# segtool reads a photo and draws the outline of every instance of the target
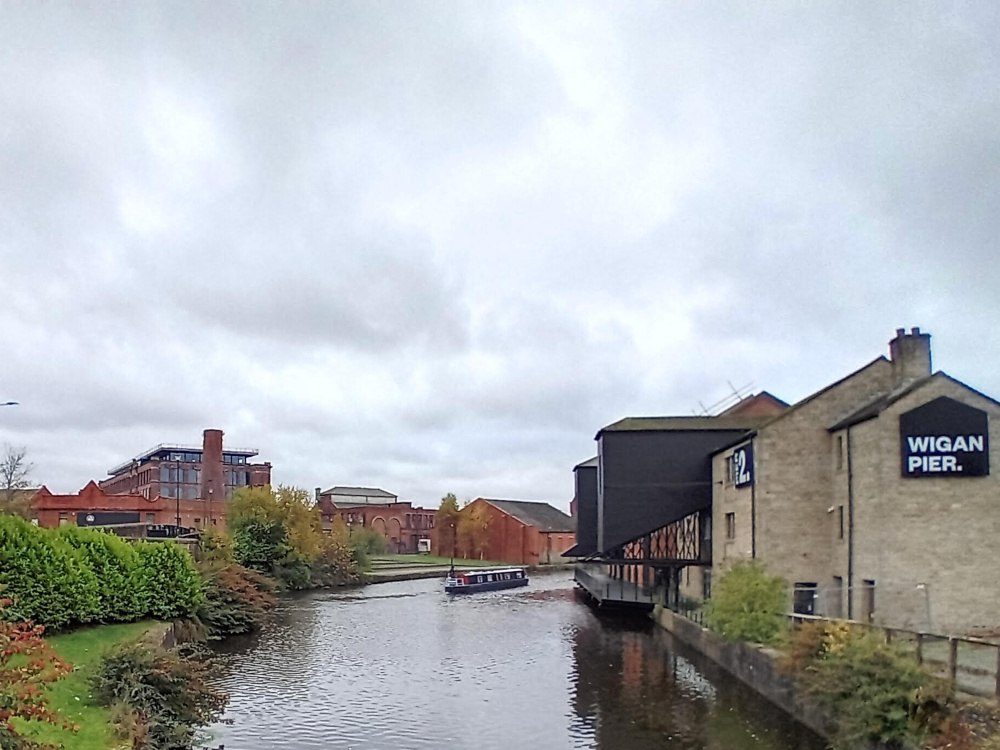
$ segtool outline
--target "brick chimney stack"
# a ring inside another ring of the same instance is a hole
[[[896,330],[896,337],[890,341],[890,356],[894,386],[898,388],[904,387],[922,378],[929,376],[932,372],[931,361],[930,334],[921,332],[919,327],[914,327],[908,335],[903,327]]]
[[[225,489],[223,459],[223,431],[218,429],[206,429],[203,433],[203,448],[201,468],[201,500],[219,502],[225,500]]]

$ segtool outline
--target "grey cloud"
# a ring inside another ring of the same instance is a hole
[[[280,482],[382,484],[417,502],[434,502],[447,491],[558,500],[571,493],[571,466],[591,453],[595,429],[628,413],[686,413],[749,381],[787,398],[798,398],[879,354],[896,325],[922,325],[934,334],[936,363],[989,393],[1000,393],[993,354],[1000,160],[996,7],[985,0],[951,5],[847,3],[834,6],[553,3],[252,3],[4,6],[0,17],[0,335],[0,395],[23,403],[0,414],[0,437],[28,445],[48,482],[72,490],[119,461],[162,439],[196,443],[204,426],[222,427],[234,443],[258,444]]]

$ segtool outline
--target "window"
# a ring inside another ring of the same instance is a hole
[[[194,486],[185,486],[184,489],[184,499],[188,499],[190,500],[197,499],[198,495],[198,488]]]
[[[200,525],[201,521],[201,519],[200,517],[196,517],[195,519],[194,517],[194,524],[196,525]]]
[[[160,482],[166,482],[170,481],[170,471],[169,467],[160,465]]]
[[[216,518],[212,518],[211,521],[211,523],[213,526],[217,525],[217,520]]]
[[[793,610],[796,614],[811,615],[815,615],[815,605],[817,590],[817,584],[813,582],[798,582],[794,584],[793,601]]]
[[[735,539],[736,535],[736,516],[735,512],[731,512],[725,514],[726,526],[726,537],[729,541]]]
[[[185,473],[185,481],[189,483],[199,483],[199,472],[194,469],[187,469]]]
[[[838,471],[843,468],[843,438],[842,434],[837,436],[836,457],[836,466]]]
[[[185,454],[178,452],[171,452],[169,455],[169,460],[174,461],[182,461]]]
[[[732,455],[731,455],[726,458],[726,461],[724,484],[727,486],[734,484],[736,476],[736,464]]]
[[[838,508],[838,538],[843,540],[844,536],[844,506],[840,505]]]
[[[149,512],[151,513],[146,513],[146,523],[153,524],[155,524],[156,520],[156,518],[155,513]]]
[[[59,512],[59,526],[68,525],[68,512]]]
[[[865,579],[863,582],[863,586],[861,594],[861,622],[872,622],[874,618],[875,608],[875,580]]]

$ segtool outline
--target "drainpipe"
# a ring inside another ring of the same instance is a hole
[[[854,581],[854,505],[851,427],[847,427],[847,459],[848,481],[848,619],[853,619]]]
[[[756,486],[759,475],[759,470],[760,460],[758,452],[755,446],[752,452],[754,464],[752,468],[753,475],[753,480],[751,484],[751,553],[752,559],[756,559]],[[754,441],[750,441],[752,447]]]

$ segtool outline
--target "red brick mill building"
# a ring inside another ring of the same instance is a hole
[[[410,502],[398,502],[398,496],[376,488],[352,487],[334,487],[325,491],[315,490],[324,530],[330,531],[335,517],[339,516],[351,534],[354,528],[363,527],[370,528],[384,535],[389,553],[418,553],[421,540],[431,540],[434,527],[435,511],[421,508],[414,508]]]
[[[487,540],[482,555],[483,559],[522,565],[552,564],[567,561],[563,553],[573,547],[576,540],[574,519],[551,505],[543,502],[503,500],[478,498],[461,509],[460,514],[482,512],[488,520]],[[452,550],[442,549],[435,541],[435,553],[444,556],[451,556]]]
[[[55,495],[43,486],[32,500],[32,513],[42,527],[53,527],[67,524],[84,525],[139,523],[174,524],[196,528],[212,526],[224,527],[228,502],[236,488],[244,486],[267,486],[271,480],[271,463],[249,463],[258,450],[223,448],[223,430],[209,429],[204,431],[202,447],[173,444],[160,444],[111,469],[109,478],[98,483],[92,481],[77,494]]]

